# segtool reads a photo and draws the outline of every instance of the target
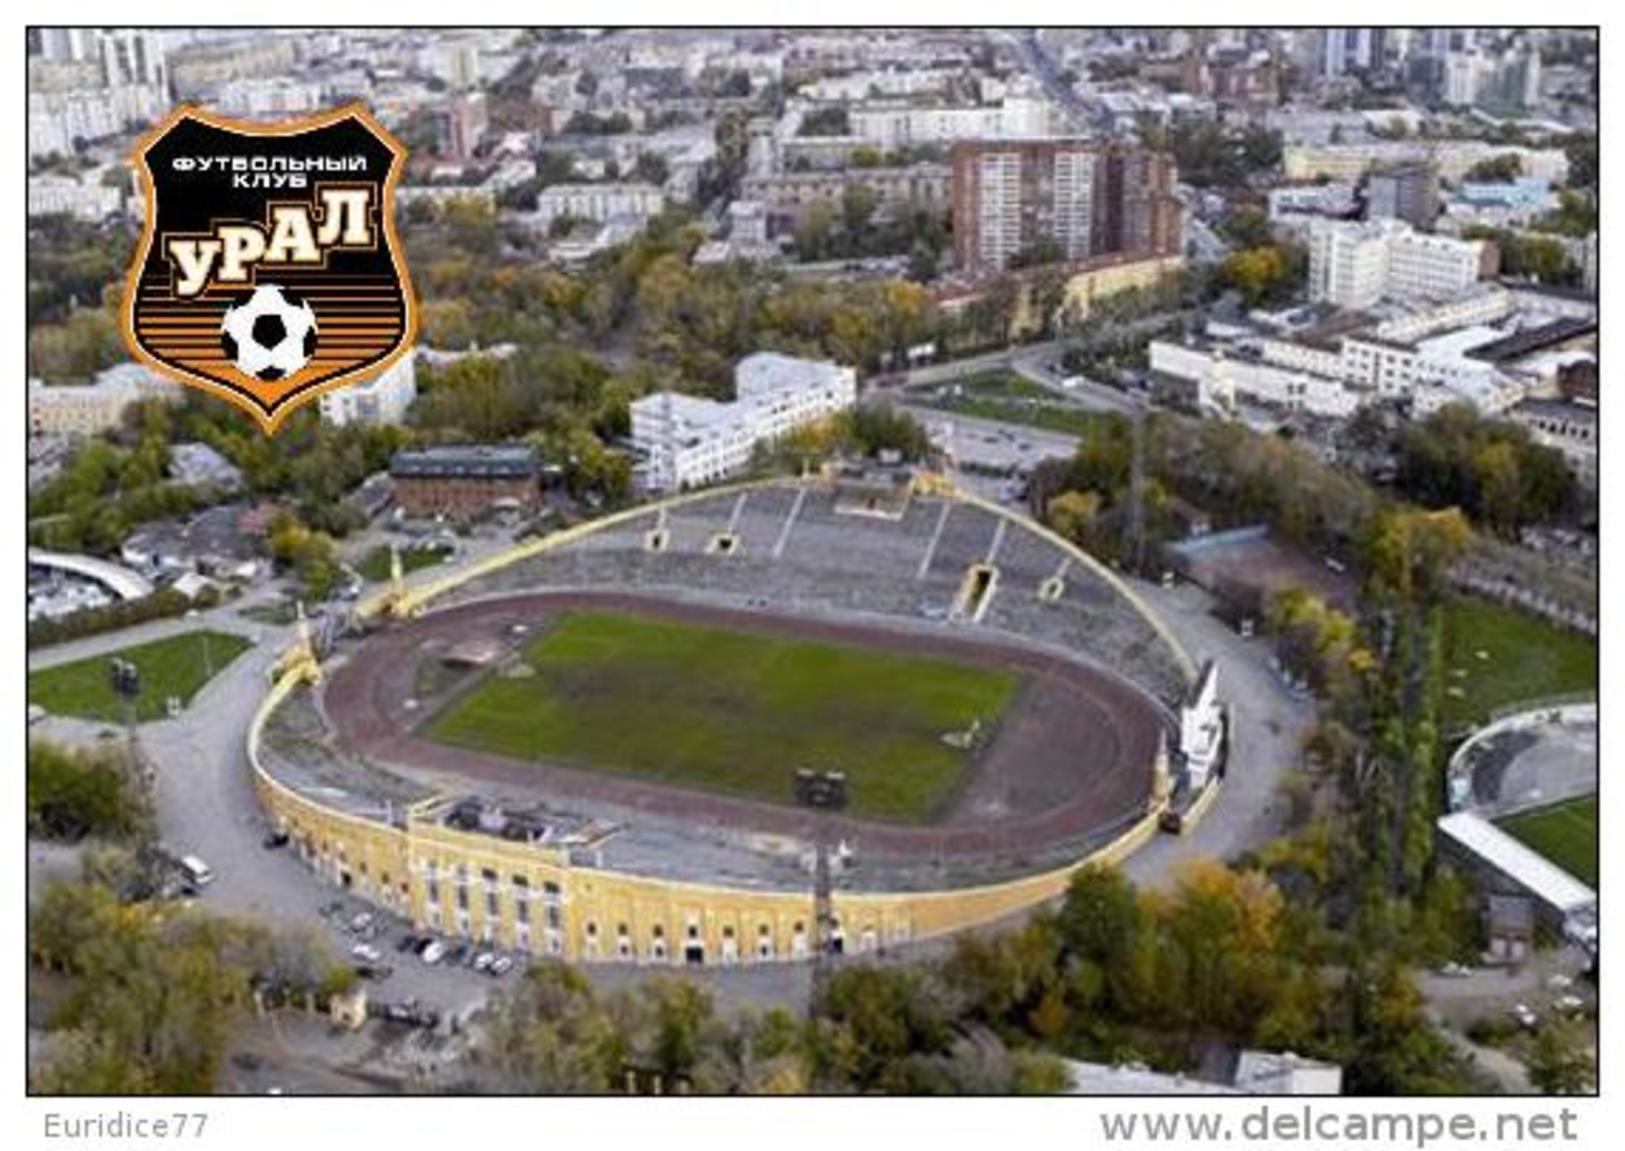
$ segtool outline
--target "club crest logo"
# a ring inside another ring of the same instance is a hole
[[[228,399],[247,410],[270,435],[292,411],[327,391],[370,379],[409,350],[416,328],[416,310],[394,222],[394,188],[406,151],[365,109],[357,105],[299,120],[264,124],[223,119],[193,108],[181,108],[139,142],[134,157],[147,203],[145,228],[125,287],[124,330],[134,356],[173,378]]]

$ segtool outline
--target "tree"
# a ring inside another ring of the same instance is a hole
[[[1505,532],[1515,530],[1522,518],[1524,509],[1524,491],[1520,476],[1517,453],[1513,445],[1503,440],[1487,444],[1475,454],[1472,465],[1478,492],[1478,504],[1483,517],[1491,528]]]
[[[803,116],[796,134],[803,137],[824,136],[846,136],[851,134],[848,110],[844,105],[831,104],[818,107]]]
[[[1549,1024],[1541,1028],[1526,1066],[1531,1084],[1541,1095],[1584,1095],[1596,1090],[1596,1065],[1592,1057],[1584,1052],[1567,1029],[1555,1024]]]
[[[914,1055],[943,1053],[952,1037],[951,1022],[938,990],[921,968],[863,967],[840,968],[824,985],[814,1005],[815,1023],[810,1039],[815,1073],[819,1081],[835,1086],[847,1086],[860,1092],[901,1090],[908,1079],[905,1061]]]
[[[1351,1094],[1415,1095],[1428,1094],[1459,1094],[1473,1090],[1476,1084],[1449,1042],[1427,1023],[1420,994],[1399,962],[1383,961],[1374,978],[1351,972],[1346,987],[1352,1045],[1345,1066],[1345,1091]]]
[[[1090,539],[1095,522],[1100,512],[1102,501],[1100,495],[1094,491],[1083,492],[1072,490],[1051,498],[1046,507],[1046,518],[1050,527],[1065,538],[1075,543],[1084,544]]]
[[[1049,237],[1040,237],[1025,245],[1010,257],[1009,266],[1013,269],[1020,269],[1058,263],[1064,261],[1066,257],[1065,250],[1059,242]]]
[[[877,194],[868,184],[853,182],[843,187],[841,201],[841,220],[846,236],[851,239],[863,236],[869,228],[878,202]]]
[[[1402,602],[1436,596],[1446,585],[1446,575],[1471,540],[1471,529],[1458,509],[1430,512],[1411,509],[1395,509],[1382,512],[1372,519],[1364,549],[1364,567],[1373,590],[1396,597]]]
[[[1596,187],[1598,182],[1598,137],[1591,133],[1578,133],[1566,138],[1563,146],[1569,162],[1568,186],[1575,189]]]
[[[131,838],[151,829],[151,806],[134,763],[123,750],[103,749],[79,752],[41,740],[30,740],[27,757],[28,834],[74,842],[88,835],[117,840]]]
[[[1089,865],[1076,872],[1070,881],[1056,924],[1067,953],[1092,968],[1104,993],[1107,1006],[1122,1013],[1138,1008],[1144,988],[1138,983],[1139,968],[1149,928],[1134,885],[1115,868]]]
[[[248,1004],[260,962],[273,936],[263,928],[193,910],[148,903],[120,905],[113,890],[91,883],[57,883],[48,887],[30,912],[31,960],[62,975],[65,993],[48,1019],[48,1057],[35,1082],[41,1091],[126,1090],[158,1094],[205,1094],[211,1092],[237,1011]],[[332,965],[330,960],[315,968],[324,982]]]
[[[1359,645],[1357,623],[1354,618],[1327,605],[1323,599],[1299,587],[1278,593],[1268,604],[1268,625],[1277,638],[1277,651],[1286,667],[1306,677],[1318,694],[1337,695],[1349,685],[1349,676],[1371,671],[1375,660],[1370,652]]]
[[[833,254],[838,227],[837,209],[826,201],[818,201],[808,207],[801,215],[796,224],[793,235],[796,250],[801,259],[814,262],[829,258]]]
[[[1243,205],[1228,212],[1220,225],[1220,230],[1225,237],[1243,249],[1253,249],[1269,247],[1273,241],[1273,233],[1267,212],[1256,205]]]
[[[1522,159],[1517,153],[1507,152],[1478,161],[1466,172],[1465,179],[1470,182],[1511,183],[1517,180],[1523,173]]]
[[[577,969],[556,961],[544,961],[528,968],[514,993],[494,999],[478,1052],[480,1059],[517,1090],[546,1094],[600,1093],[620,1088],[621,1069],[628,1061],[629,1043],[609,1011],[599,1002],[590,980]]]
[[[668,161],[660,154],[652,152],[644,152],[639,154],[630,175],[631,179],[660,186],[665,184],[670,174]]]
[[[1288,299],[1304,282],[1307,272],[1306,254],[1297,245],[1273,245],[1251,248],[1232,253],[1221,263],[1218,274],[1220,282],[1240,292],[1247,306],[1252,307],[1266,302]]]
[[[837,417],[837,438],[842,450],[852,455],[874,457],[883,452],[895,452],[905,461],[912,462],[922,460],[929,454],[931,445],[928,432],[911,413],[887,404],[864,404],[847,410]]]
[[[329,598],[337,589],[341,576],[332,537],[323,532],[311,531],[285,510],[272,523],[269,535],[269,545],[273,558],[284,567],[291,569],[299,582],[303,598],[313,602],[320,602]]]

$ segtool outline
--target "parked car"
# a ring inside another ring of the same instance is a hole
[[[438,941],[431,941],[419,955],[425,964],[434,965],[438,963],[445,957],[446,951],[445,945]]]
[[[364,943],[357,943],[349,950],[352,957],[367,963],[375,963],[381,960],[382,956],[378,949],[370,944]]]
[[[503,955],[494,957],[491,963],[486,969],[486,973],[493,977],[499,977],[505,974],[513,968],[515,962],[511,957]]]
[[[1517,1024],[1527,1030],[1535,1030],[1539,1024],[1539,1015],[1526,1004],[1518,1003],[1509,1011]]]
[[[353,933],[360,934],[373,924],[373,916],[367,912],[360,912],[352,918],[349,924],[349,930]]]
[[[290,837],[287,832],[273,830],[267,834],[263,841],[263,847],[269,850],[281,848],[289,843]]]
[[[410,951],[415,951],[421,943],[420,937],[414,933],[408,932],[397,941],[395,949],[397,953],[403,954]]]
[[[482,972],[488,970],[492,963],[496,957],[490,952],[483,952],[478,954],[473,963],[474,970]]]
[[[213,882],[215,876],[212,870],[197,855],[186,855],[179,860],[179,864],[189,882],[196,888],[201,888]]]

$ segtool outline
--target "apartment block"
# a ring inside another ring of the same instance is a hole
[[[1180,249],[1181,223],[1180,206],[1174,195],[1174,168],[1170,157],[1148,150],[1067,138],[963,141],[952,148],[952,195],[956,256],[961,270],[973,277],[1005,271],[1019,252],[1043,242],[1055,243],[1063,260],[1076,261],[1099,255],[1156,256],[1176,254]]]
[[[1458,295],[1494,271],[1495,251],[1493,245],[1419,233],[1399,220],[1382,220],[1357,223],[1316,220],[1309,230],[1311,299],[1350,309],[1367,308],[1382,299],[1440,299]]]

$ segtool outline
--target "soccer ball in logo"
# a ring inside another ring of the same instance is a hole
[[[251,295],[232,306],[224,315],[221,330],[221,344],[226,355],[240,373],[265,381],[279,380],[291,375],[306,365],[314,354],[317,342],[317,321],[310,304],[291,289],[267,283],[256,288]]]

